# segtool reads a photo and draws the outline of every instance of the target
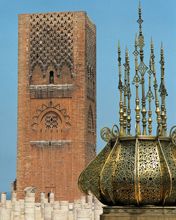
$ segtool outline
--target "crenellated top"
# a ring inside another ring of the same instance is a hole
[[[161,48],[161,56],[160,60],[161,70],[161,80],[160,85],[158,88],[157,75],[155,65],[154,44],[151,38],[150,51],[149,66],[146,65],[144,61],[144,49],[145,43],[142,28],[143,19],[142,18],[142,11],[141,4],[139,1],[138,13],[139,17],[137,21],[139,25],[139,29],[138,33],[135,38],[135,49],[133,53],[135,60],[135,74],[132,82],[135,86],[136,91],[135,104],[135,110],[136,114],[135,121],[135,135],[147,135],[151,136],[153,131],[153,115],[152,106],[154,101],[157,126],[157,136],[167,136],[167,124],[166,105],[166,101],[167,91],[165,85],[164,49],[162,43]],[[118,43],[118,55],[119,77],[119,85],[118,87],[120,95],[119,109],[120,132],[120,136],[127,136],[131,135],[131,111],[130,102],[131,104],[130,72],[129,55],[127,48],[125,54],[124,77],[122,75],[121,54],[120,43]],[[158,92],[160,94],[160,100]],[[122,82],[122,77],[124,79]]]

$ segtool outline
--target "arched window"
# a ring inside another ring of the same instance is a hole
[[[93,116],[93,112],[91,107],[89,107],[88,116],[88,130],[89,132],[94,133],[94,123]]]
[[[54,72],[52,71],[50,71],[49,76],[49,84],[54,84]]]

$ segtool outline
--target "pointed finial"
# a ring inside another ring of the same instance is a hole
[[[142,10],[141,3],[139,0],[138,14],[139,17],[137,21],[139,25],[139,35],[142,36],[143,35],[142,32],[142,25],[143,21],[142,16]]]
[[[129,54],[127,46],[126,49],[126,58],[125,65],[127,77],[127,82],[126,87],[127,85],[126,91],[127,89],[126,93],[127,91],[127,104],[128,102],[127,107],[127,135],[130,135],[131,129],[131,105],[130,107],[131,103],[130,105],[131,97],[130,81],[130,69],[129,58]]]
[[[155,49],[154,48],[154,43],[152,37],[151,38],[151,44],[150,42],[151,50]]]
[[[123,106],[123,89],[122,76],[121,61],[121,54],[120,41],[118,41],[118,61],[119,77],[119,82],[118,87],[120,95],[119,108],[119,114],[120,118],[119,116],[120,130],[120,136],[123,136],[124,135],[123,124],[123,113],[124,115],[123,111],[124,107]]]
[[[141,1],[139,0],[139,7],[141,10]]]
[[[118,40],[118,48],[120,51],[120,40]]]
[[[161,42],[161,49],[165,49],[163,47],[163,42]]]
[[[166,97],[168,94],[167,95],[167,90],[165,84],[165,67],[164,54],[164,50],[162,42],[161,45],[161,50],[160,54],[161,58],[160,60],[161,70],[161,81],[159,90],[161,99],[161,115],[163,131],[163,136],[166,135],[167,129],[167,119],[166,102]]]

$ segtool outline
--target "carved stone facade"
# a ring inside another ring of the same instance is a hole
[[[87,164],[96,155],[96,47],[96,31],[95,27],[84,12],[65,12],[61,13],[33,14],[19,15],[19,59],[18,102],[18,141],[17,164],[17,198],[24,198],[24,189],[29,185],[37,188],[37,199],[41,192],[49,193],[54,192],[57,200],[67,200],[72,201],[81,197],[81,193],[77,186],[77,180],[80,173]]]

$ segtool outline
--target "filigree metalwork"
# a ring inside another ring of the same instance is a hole
[[[127,135],[130,135],[131,131],[131,108],[130,104],[131,96],[130,79],[130,69],[129,60],[129,56],[128,49],[126,49],[126,57],[127,73],[127,99],[128,103],[127,108]]]
[[[105,127],[101,129],[100,133],[101,137],[105,142],[109,142],[111,140],[112,136],[111,131],[108,127]]]
[[[130,135],[128,115],[129,114],[131,93],[130,86],[130,70],[128,52],[126,49],[124,69],[124,83],[122,83],[121,76],[121,53],[119,45],[118,52],[119,76],[120,106],[120,132],[115,125],[116,132],[108,128],[102,129],[101,134],[102,138],[108,143],[105,147],[80,175],[79,180],[79,186],[82,191],[86,193],[90,190],[100,201],[106,205],[112,206],[125,205],[136,205],[140,206],[147,205],[156,205],[160,206],[169,205],[176,206],[176,129],[176,125],[171,129],[169,137],[166,133],[166,111],[165,100],[167,93],[164,80],[164,51],[162,46],[161,51],[161,82],[159,91],[161,96],[161,112],[158,94],[158,86],[155,65],[154,45],[152,40],[151,42],[149,68],[144,64],[144,37],[142,31],[142,21],[141,4],[139,7],[139,33],[135,40],[135,49],[133,53],[135,57],[135,75],[133,79],[133,83],[136,88],[135,106],[136,116],[136,129],[135,136]],[[154,137],[152,134],[153,129],[152,126],[153,117],[152,110],[152,100],[155,99],[155,109],[157,125],[157,133]],[[148,69],[148,90],[145,95],[145,74]],[[148,133],[147,135],[146,103],[148,99]],[[140,123],[140,112],[142,116],[143,131],[141,136]],[[139,93],[139,87],[141,83],[141,96]],[[140,96],[141,98],[141,107],[140,104]],[[140,63],[138,64],[138,59]],[[154,86],[154,95],[153,93]]]
[[[154,83],[155,99],[155,104],[156,110],[155,110],[157,117],[157,124],[158,130],[160,133],[158,134],[159,136],[162,135],[162,128],[161,119],[160,110],[158,96],[158,87],[156,75],[155,64],[154,46],[152,39],[151,41],[151,56],[150,54],[151,58],[151,68],[153,73],[154,79]]]
[[[120,134],[121,136],[124,135],[124,131],[123,124],[124,120],[123,115],[124,111],[123,113],[123,88],[122,77],[121,62],[121,56],[120,41],[118,44],[118,62],[119,78],[119,83],[118,87],[120,94],[119,110],[119,117],[120,115],[119,119],[120,129]]]
[[[170,136],[171,140],[175,147],[176,145],[176,126],[173,126],[170,131]]]
[[[127,104],[128,88],[127,79],[128,69],[128,65],[126,61],[124,64],[124,83],[123,90],[124,94],[123,92],[124,97],[123,104],[123,127],[124,135],[126,135],[127,131],[126,132],[127,126]],[[125,54],[125,58],[126,60],[126,56]]]
[[[105,142],[110,142],[108,141],[113,140],[119,136],[119,129],[117,125],[115,125],[111,128],[113,129],[111,129],[107,127],[103,127],[105,128],[101,129],[100,133],[101,137]]]
[[[158,205],[175,204],[175,200],[172,200],[176,187],[175,179],[172,179],[172,174],[175,178],[176,174],[172,171],[176,172],[176,165],[174,162],[175,158],[169,156],[169,154],[173,155],[176,149],[169,147],[171,143],[170,139],[165,139],[159,140],[155,137],[141,138],[137,139],[134,137],[131,139],[125,138],[120,138],[113,142],[108,142],[108,146],[103,150],[107,154],[101,152],[88,166],[81,174],[79,180],[79,187],[85,192],[89,189],[92,193],[96,195],[100,201],[107,205]],[[97,179],[95,183],[95,175]],[[174,186],[174,190],[170,190],[173,188]],[[172,166],[171,170],[170,164]],[[89,173],[89,175],[85,175]]]
[[[153,73],[151,67],[151,60],[150,58],[149,66],[150,68],[148,72],[149,78],[149,85],[148,92],[146,98],[147,100],[148,98],[148,132],[150,136],[152,133],[152,108],[151,103],[154,98],[154,97],[151,86],[151,77]]]
[[[164,63],[165,65],[164,58],[164,49],[162,44],[161,47],[161,58],[160,62],[161,66],[161,82],[159,90],[161,99],[161,116],[163,132],[162,134],[163,136],[166,135],[167,129],[167,123],[166,106],[166,96],[168,96],[167,91],[165,85],[164,75],[165,73],[165,68]]]
[[[113,137],[114,138],[118,138],[118,137],[120,133],[120,131],[117,125],[113,125],[111,132]]]
[[[140,105],[139,92],[139,88],[140,78],[138,72],[138,56],[139,54],[137,46],[138,44],[138,39],[136,34],[135,41],[135,51],[133,53],[135,57],[135,75],[133,80],[133,84],[135,84],[136,90],[136,101],[135,99],[136,105],[136,109],[135,107],[136,115],[136,127],[135,132],[136,130],[136,135],[140,135],[141,134],[140,125]]]
[[[140,62],[139,67],[138,65],[138,70],[140,73],[143,78],[148,68],[144,63],[145,62]],[[142,81],[141,80],[141,82],[142,82]]]
[[[142,118],[143,131],[142,134],[145,135],[147,134],[147,129],[146,131],[147,124],[146,113],[147,115],[146,104],[145,87],[145,80],[144,78],[146,70],[147,72],[148,67],[145,65],[144,60],[144,53],[143,49],[145,45],[144,40],[144,38],[142,30],[142,24],[143,22],[142,17],[142,13],[141,4],[139,4],[138,13],[139,17],[138,21],[139,25],[139,28],[138,43],[140,58],[140,63],[138,67],[138,71],[140,72],[141,76],[141,84],[142,96],[141,100],[142,106],[141,110]]]

